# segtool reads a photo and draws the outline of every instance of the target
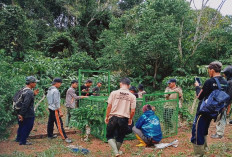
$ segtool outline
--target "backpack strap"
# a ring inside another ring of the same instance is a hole
[[[221,90],[221,86],[219,81],[218,78],[214,77],[215,80],[217,84],[219,90]]]

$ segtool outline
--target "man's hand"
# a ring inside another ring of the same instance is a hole
[[[19,122],[20,120],[22,122],[23,121],[23,117],[20,115],[18,115]]]
[[[105,123],[108,124],[109,122],[109,118],[107,116],[105,119]]]
[[[63,117],[63,113],[60,113],[59,116],[62,117]]]
[[[59,116],[62,117],[63,117],[63,113],[61,112],[59,112]]]
[[[83,96],[80,98],[88,98],[90,96]]]
[[[132,123],[132,119],[129,119],[128,121],[128,125],[131,125]]]
[[[194,85],[196,86],[194,87],[200,86],[198,82],[196,81]]]
[[[60,108],[59,110],[59,117],[63,117],[63,114]]]
[[[155,111],[155,106],[152,106],[152,111]]]
[[[37,90],[34,90],[34,95],[37,95],[39,93],[39,89],[35,89]]]
[[[166,94],[165,98],[166,97],[167,100],[169,98],[171,94]]]

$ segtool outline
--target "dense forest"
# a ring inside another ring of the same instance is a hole
[[[219,11],[208,7],[204,7],[199,10],[192,10],[188,1],[182,0],[63,0],[0,0],[0,7],[0,108],[0,135],[3,136],[7,126],[15,120],[15,116],[12,115],[12,97],[16,91],[24,85],[26,76],[33,75],[39,79],[38,87],[41,91],[37,101],[43,97],[46,88],[50,86],[51,82],[54,77],[61,77],[64,81],[64,85],[61,90],[64,96],[64,91],[69,85],[70,80],[78,78],[78,69],[107,70],[111,70],[111,77],[116,81],[112,85],[112,89],[116,88],[120,77],[127,76],[131,79],[134,85],[141,83],[145,85],[145,88],[149,93],[157,91],[163,91],[168,78],[173,77],[177,78],[179,85],[184,89],[185,107],[183,112],[189,117],[188,110],[191,105],[194,98],[193,83],[194,76],[201,76],[204,80],[207,75],[204,66],[215,60],[221,61],[224,65],[228,65],[232,63],[232,16],[222,16]],[[36,116],[44,114],[46,106],[40,105]]]

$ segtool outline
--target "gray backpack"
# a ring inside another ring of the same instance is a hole
[[[26,87],[23,88],[17,91],[13,97],[13,107],[12,107],[15,111],[19,111],[21,109],[23,100],[23,95],[27,93],[28,90],[30,90],[30,88]]]

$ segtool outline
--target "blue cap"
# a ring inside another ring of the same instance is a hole
[[[62,83],[62,79],[60,78],[54,78],[53,82],[51,83],[53,84],[58,83]]]
[[[174,78],[170,79],[167,83],[168,84],[174,82],[176,83],[176,79],[172,79]]]

